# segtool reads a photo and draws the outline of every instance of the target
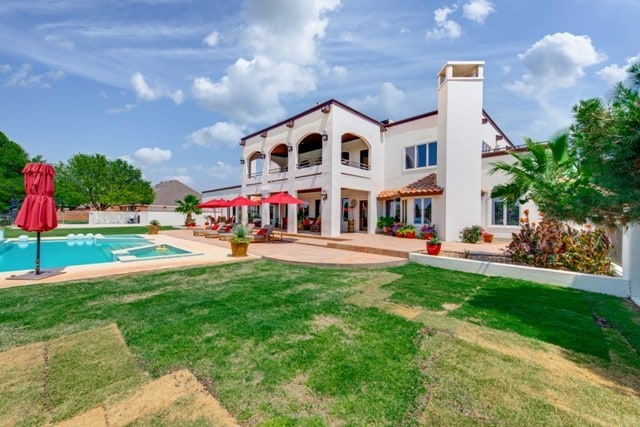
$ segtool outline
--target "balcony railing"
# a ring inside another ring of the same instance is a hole
[[[297,164],[297,169],[302,169],[314,166],[322,165],[322,158],[320,157],[312,161],[307,159],[303,160]]]
[[[282,166],[284,167],[279,167],[273,168],[269,170],[269,174],[284,173],[288,172],[288,166]]]
[[[343,165],[356,168],[363,170],[370,170],[370,165],[354,161],[351,161],[344,159],[341,160],[342,165]]]
[[[256,172],[252,172],[247,175],[248,179],[260,177],[262,176],[262,171],[258,171]]]

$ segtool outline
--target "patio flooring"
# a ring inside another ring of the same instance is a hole
[[[339,238],[323,238],[319,236],[304,234],[284,234],[282,241],[277,240],[266,243],[252,243],[249,247],[248,256],[243,258],[234,258],[230,256],[230,242],[193,235],[193,230],[182,229],[163,231],[158,235],[146,236],[156,244],[169,244],[189,250],[197,255],[185,257],[64,267],[62,274],[37,280],[25,279],[21,280],[9,279],[10,275],[17,275],[24,272],[0,272],[0,288],[36,284],[78,280],[101,277],[124,275],[139,272],[208,265],[225,262],[240,262],[252,259],[263,258],[298,264],[352,268],[375,268],[405,264],[411,252],[425,252],[425,240],[399,238],[390,236],[349,233],[342,234]],[[506,246],[506,242],[467,244],[456,242],[443,242],[441,250],[461,253],[467,249],[475,253],[497,254]],[[281,237],[278,231],[274,236]]]

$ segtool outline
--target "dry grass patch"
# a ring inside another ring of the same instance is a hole
[[[17,425],[21,424],[30,425],[42,424],[46,421],[44,383],[45,373],[44,344],[38,343],[12,349],[1,353],[0,354],[0,419],[4,425]]]

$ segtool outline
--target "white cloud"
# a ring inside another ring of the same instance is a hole
[[[217,46],[220,40],[220,36],[219,32],[215,31],[214,31],[209,34],[206,37],[203,41],[204,44],[210,47],[214,47]]]
[[[4,73],[2,74],[9,73],[12,69],[12,67],[10,65],[6,64],[0,64],[0,73]]]
[[[240,47],[249,53],[246,57],[240,57],[226,70],[226,74],[217,80],[206,77],[195,77],[192,86],[192,94],[205,108],[228,114],[236,121],[251,123],[269,122],[279,119],[285,112],[280,99],[293,95],[300,96],[316,89],[316,74],[322,63],[317,54],[317,43],[324,35],[328,21],[325,14],[339,7],[341,0],[298,0],[294,2],[286,0],[247,0],[245,9],[247,24],[240,37]]]
[[[172,155],[171,151],[162,149],[157,147],[151,148],[147,147],[143,147],[130,154],[122,157],[123,159],[134,165],[141,165],[145,166],[156,165],[167,162],[171,159]]]
[[[404,109],[405,93],[390,82],[386,82],[381,85],[379,93],[375,95],[359,99],[349,101],[349,105],[357,109],[367,111],[371,111],[383,117],[392,118],[404,117],[407,113]]]
[[[155,101],[164,98],[172,99],[176,105],[180,105],[184,100],[184,93],[180,90],[172,92],[169,91],[165,88],[159,86],[152,88],[147,84],[143,75],[138,72],[131,77],[131,83],[135,91],[138,98],[147,101]]]
[[[628,77],[628,71],[630,66],[640,61],[640,55],[637,56],[626,58],[626,64],[622,66],[615,64],[610,65],[605,67],[596,73],[603,80],[607,82],[610,86],[614,86],[619,82],[626,80]]]
[[[348,72],[347,68],[343,66],[333,66],[332,70],[335,76],[340,80],[345,79],[348,73]]]
[[[73,50],[75,46],[74,42],[68,39],[59,36],[53,35],[49,35],[45,37],[46,41],[55,45],[61,48],[69,51]]]
[[[57,70],[50,71],[42,74],[32,74],[32,66],[29,64],[23,64],[19,69],[9,76],[5,85],[11,87],[21,87],[30,88],[34,87],[47,88],[51,88],[51,82],[61,79],[65,76],[64,72]],[[12,71],[11,67],[7,66],[2,69],[6,74]]]
[[[122,107],[118,107],[107,110],[107,112],[113,114],[127,112],[132,110],[136,108],[138,106],[135,104],[126,104]]]
[[[463,16],[468,19],[479,24],[483,24],[486,17],[495,11],[494,6],[490,1],[486,0],[473,0],[463,5]]]
[[[564,89],[572,87],[578,79],[584,76],[584,69],[603,61],[606,56],[597,52],[588,36],[579,36],[568,33],[556,33],[545,37],[537,42],[523,54],[518,55],[527,71],[519,80],[507,86],[507,88],[523,96],[535,98],[541,100],[551,91],[557,89]]]
[[[214,147],[222,145],[232,147],[237,147],[241,138],[245,133],[246,129],[231,123],[223,122],[219,122],[211,126],[200,129],[190,134],[187,138],[188,142],[183,145],[183,149],[193,145],[205,147]]]
[[[240,170],[239,166],[232,166],[228,164],[221,161],[216,161],[214,166],[205,169],[205,173],[209,176],[218,179],[227,181],[231,177],[235,177],[239,176]]]
[[[427,32],[427,38],[437,40],[445,38],[452,39],[456,39],[460,37],[462,33],[462,30],[460,26],[456,21],[448,19],[449,15],[453,13],[458,9],[457,5],[449,6],[444,6],[435,10],[434,13],[434,19],[437,27]]]

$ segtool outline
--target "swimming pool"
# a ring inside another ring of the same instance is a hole
[[[147,260],[161,258],[170,258],[195,255],[200,255],[174,246],[163,244],[159,245],[152,245],[140,247],[136,247],[131,249],[123,249],[112,252],[113,254],[119,261],[126,262],[140,260]]]
[[[151,242],[143,237],[132,235],[119,235],[106,237],[89,235],[72,235],[67,238],[41,240],[41,268],[51,268],[111,262],[119,260],[112,253],[117,250],[149,245]],[[36,243],[34,239],[0,242],[0,272],[33,269],[35,265],[36,251]]]

